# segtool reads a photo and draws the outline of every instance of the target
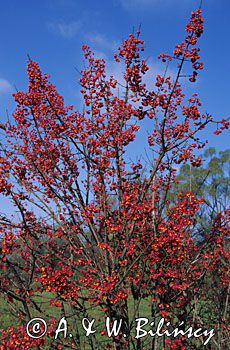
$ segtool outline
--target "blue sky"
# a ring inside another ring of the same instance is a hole
[[[14,103],[11,96],[15,85],[19,91],[27,88],[26,67],[27,53],[33,59],[39,62],[43,71],[51,75],[52,82],[56,85],[59,92],[63,94],[67,104],[73,104],[77,108],[81,109],[81,103],[79,97],[79,76],[76,69],[82,69],[82,60],[81,45],[86,42],[95,50],[97,54],[107,59],[109,72],[121,75],[112,58],[115,47],[135,29],[141,24],[142,37],[145,41],[146,50],[145,54],[149,59],[153,74],[160,72],[162,68],[157,60],[157,56],[161,53],[171,53],[175,45],[184,38],[184,28],[191,11],[197,8],[199,4],[199,0],[103,0],[99,1],[63,0],[19,0],[0,1],[0,41],[1,45],[0,64],[0,121],[6,121],[6,110],[11,114],[14,108]],[[203,112],[208,112],[219,119],[229,116],[229,91],[230,21],[230,2],[226,0],[203,0],[203,14],[205,18],[205,31],[200,41],[201,51],[201,60],[206,65],[194,87],[194,91],[199,92],[203,106]],[[220,150],[230,146],[227,132],[218,137],[212,134],[212,129],[204,132],[205,138],[209,139],[209,146],[213,146]]]

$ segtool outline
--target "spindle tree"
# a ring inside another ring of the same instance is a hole
[[[200,132],[209,124],[217,125],[216,135],[228,128],[229,124],[225,119],[217,120],[210,115],[202,113],[202,106],[198,94],[186,95],[183,84],[194,83],[203,64],[200,60],[198,41],[203,31],[203,20],[200,9],[192,13],[186,28],[186,38],[175,49],[171,55],[162,54],[158,57],[165,65],[165,73],[152,78],[153,86],[150,90],[143,81],[149,68],[144,56],[144,43],[139,32],[131,35],[122,43],[114,57],[118,65],[122,65],[124,72],[124,83],[106,74],[106,61],[96,58],[88,46],[83,46],[85,66],[81,73],[80,83],[84,104],[83,110],[77,110],[72,106],[66,106],[62,97],[35,61],[29,59],[27,64],[28,90],[13,93],[16,104],[11,120],[1,127],[4,134],[1,145],[0,166],[0,191],[13,205],[12,216],[2,214],[0,219],[1,241],[0,265],[1,269],[0,292],[11,308],[18,323],[1,330],[1,350],[18,349],[108,349],[201,349],[206,339],[202,337],[136,337],[136,318],[147,317],[156,324],[163,318],[167,322],[208,329],[215,328],[218,335],[207,344],[214,349],[225,348],[227,336],[227,314],[229,286],[227,271],[228,256],[226,238],[228,230],[227,207],[210,220],[209,231],[202,233],[203,241],[196,239],[197,221],[196,214],[203,204],[203,198],[196,198],[192,191],[180,193],[171,202],[169,194],[175,184],[176,168],[181,164],[189,163],[193,167],[199,167],[202,159],[195,154],[206,145]],[[127,153],[132,146],[135,153],[135,138],[146,126],[147,120],[149,127],[147,141],[148,164],[140,159],[130,162]],[[35,339],[27,336],[26,325],[34,316],[42,316],[48,324],[48,331],[43,337]],[[57,320],[65,316],[73,336],[54,338]],[[119,334],[107,337],[104,321],[107,316],[111,322],[122,320]],[[94,327],[98,331],[88,337],[82,331],[80,322],[83,318],[96,319]],[[207,314],[211,309],[210,304],[215,302],[209,285],[221,291],[218,313]],[[177,69],[176,75],[172,77],[167,73],[169,65]]]

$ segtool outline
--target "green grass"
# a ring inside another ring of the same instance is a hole
[[[10,307],[8,303],[1,297],[0,298],[0,328],[4,328],[9,327],[14,325],[15,320],[11,312],[10,311]]]
[[[33,309],[32,317],[40,317],[47,321],[51,317],[56,319],[56,326],[61,318],[61,309],[50,305],[49,301],[54,296],[50,293],[46,292],[41,295],[37,295],[32,298],[38,305],[41,309],[45,311],[46,314],[40,313]],[[17,327],[18,323],[18,318],[16,312],[12,308],[10,304],[5,301],[1,296],[0,298],[0,329],[5,328],[12,327]],[[65,309],[67,317],[68,327],[68,333],[72,333],[74,337],[78,328],[80,336],[81,342],[81,349],[86,350],[91,349],[87,346],[87,342],[84,330],[81,323],[83,316],[74,319],[70,317],[72,313],[71,309],[66,302],[65,305]],[[99,306],[93,306],[85,304],[88,312],[88,316],[90,320],[95,319],[94,327],[97,331],[96,334],[98,340],[103,341],[108,341],[109,338],[105,336],[104,337],[99,334],[101,330],[105,329],[105,314],[101,311]],[[150,305],[149,300],[143,299],[140,304],[139,313],[139,317],[150,317]],[[130,298],[128,301],[129,312],[129,316],[133,317],[134,306],[132,301]],[[15,302],[14,305],[17,306],[18,302]],[[50,349],[49,344],[47,349]]]
[[[32,317],[40,317],[47,321],[52,317],[56,319],[56,328],[61,317],[61,309],[50,305],[48,301],[55,296],[47,292],[39,295],[34,296],[34,299],[41,309],[45,311],[46,315],[33,310]],[[81,350],[90,350],[89,343],[88,344],[89,338],[86,337],[81,322],[83,317],[82,315],[74,320],[73,317],[68,318],[72,313],[71,309],[66,302],[65,305],[65,309],[67,317],[68,329],[68,333],[72,333],[75,338],[77,328],[79,330],[81,345]],[[96,329],[96,336],[100,343],[107,342],[109,341],[109,337],[100,335],[100,331],[105,328],[105,314],[101,311],[99,306],[93,306],[85,304],[88,312],[88,316],[90,320],[95,319],[94,327],[92,328]],[[17,327],[18,321],[17,316],[9,304],[0,296],[0,329],[14,326]],[[142,299],[140,304],[138,317],[145,317],[149,319],[151,314],[150,303],[148,299]],[[199,306],[202,310],[203,319],[208,323],[208,319],[210,316],[210,305],[204,301],[200,301]],[[130,297],[128,300],[129,316],[133,318],[134,308],[133,302]],[[142,346],[146,350],[150,348],[149,342],[153,339],[150,337],[145,337],[141,339],[144,343]],[[41,348],[45,350],[49,350],[52,348],[53,338],[47,341],[47,345]],[[149,329],[148,324],[144,327],[148,331]],[[70,345],[70,337],[67,340],[68,345]],[[135,335],[134,330],[132,335]],[[230,349],[228,346],[226,349]]]

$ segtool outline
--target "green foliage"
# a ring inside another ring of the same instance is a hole
[[[209,148],[201,155],[202,161],[201,166],[194,168],[187,164],[182,166],[176,179],[179,183],[173,191],[191,191],[199,197],[204,199],[210,214],[214,215],[227,208],[229,204],[230,192],[230,149],[218,152],[213,148]]]

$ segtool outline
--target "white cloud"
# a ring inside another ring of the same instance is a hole
[[[82,22],[79,20],[75,21],[74,21],[67,23],[63,22],[53,23],[49,23],[48,25],[49,29],[53,31],[61,36],[65,38],[69,38],[70,39],[75,37],[80,31],[82,26]]]
[[[167,65],[158,60],[153,60],[151,57],[148,61],[147,59],[147,65],[149,66],[149,70],[146,73],[143,79],[143,82],[146,83],[147,88],[151,89],[155,88],[156,76],[159,75],[164,76],[164,73],[167,77],[169,76],[173,78],[171,79],[174,79],[176,75],[176,72],[172,66],[172,68],[168,67],[167,70],[167,72],[165,72],[166,66]]]
[[[149,68],[149,69],[143,77],[143,81],[146,85],[147,89],[151,90],[155,88],[156,76],[159,74],[164,76],[165,72],[166,65],[159,61],[151,58],[147,60],[147,64]],[[107,56],[106,55],[101,53],[99,56],[95,52],[95,56],[98,57],[104,58],[106,62],[106,71],[109,77],[111,74],[116,80],[124,86],[125,86],[125,80],[123,76],[124,72],[124,68],[125,68],[122,62],[118,63],[113,60],[109,60]],[[174,78],[175,80],[176,72],[173,67],[171,69],[170,66],[167,70],[166,76],[171,76],[173,80]]]
[[[0,94],[7,93],[11,91],[12,90],[12,86],[9,81],[8,81],[5,79],[0,79]]]
[[[89,41],[95,45],[101,48],[106,49],[113,51],[117,48],[115,47],[119,44],[117,42],[109,40],[104,34],[101,34],[96,32],[94,33],[88,33],[86,36],[86,40]]]
[[[117,63],[111,56],[109,57],[105,52],[101,51],[97,51],[93,50],[96,58],[104,59],[106,67],[106,75],[108,79],[111,75],[119,82],[116,88],[118,93],[120,97],[124,95],[125,91],[126,82],[124,76],[125,66],[123,62]],[[156,79],[157,74],[164,75],[166,66],[157,60],[151,58],[146,62],[150,69],[146,73],[143,78],[143,83],[146,83],[146,88],[151,91],[156,89],[155,85]],[[172,68],[168,68],[166,76],[171,76],[174,80],[176,75],[176,71],[173,66]],[[74,93],[74,97],[81,101],[82,101],[82,94],[78,91]],[[116,91],[115,94],[116,96]]]

